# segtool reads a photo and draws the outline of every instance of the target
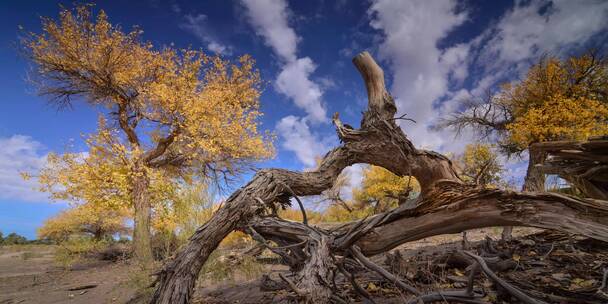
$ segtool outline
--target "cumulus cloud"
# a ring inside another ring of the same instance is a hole
[[[305,57],[287,63],[277,77],[276,82],[277,91],[293,99],[294,103],[299,107],[306,110],[310,118],[316,122],[323,122],[326,118],[326,111],[320,102],[323,93],[320,86],[310,80],[310,75],[317,67],[310,58]]]
[[[206,48],[211,51],[218,54],[225,55],[230,55],[232,52],[232,48],[223,44],[218,41],[213,33],[209,29],[210,27],[207,21],[208,17],[204,14],[199,14],[194,16],[192,15],[185,15],[185,21],[179,25],[179,27],[194,34],[200,41],[206,44]]]
[[[496,65],[506,62],[517,62],[536,57],[546,52],[558,53],[565,48],[567,49],[573,44],[579,44],[583,43],[600,31],[605,31],[608,24],[608,1],[588,1],[583,4],[572,1],[555,1],[551,2],[539,1],[533,1],[529,2],[517,1],[515,7],[504,16],[493,30],[484,52],[485,59]]]
[[[311,80],[310,75],[315,71],[316,66],[310,57],[297,58],[297,46],[298,38],[294,30],[288,23],[288,7],[286,1],[282,0],[241,0],[247,11],[248,20],[258,35],[263,37],[266,45],[272,48],[274,52],[282,61],[282,69],[277,78],[275,84],[277,91],[292,99],[297,107],[305,111],[312,122],[327,122],[328,120],[325,107],[322,100],[323,91],[319,85]]]
[[[287,3],[283,0],[243,0],[242,2],[246,8],[250,23],[259,35],[265,38],[265,43],[274,50],[275,53],[285,61],[293,61],[296,59],[297,37],[294,30],[288,24],[288,20]]]
[[[342,198],[350,201],[353,197],[353,190],[361,187],[363,180],[363,169],[369,165],[363,164],[355,164],[344,169],[344,173],[349,177],[349,184],[339,190]]]
[[[474,89],[476,93],[511,77],[518,76],[525,72],[531,63],[544,54],[562,55],[567,54],[573,49],[585,45],[593,36],[603,33],[608,26],[608,1],[587,1],[584,5],[571,1],[517,1],[512,9],[502,16],[496,25],[486,30],[477,38],[471,42],[472,46],[478,49],[477,64],[484,69],[484,74]]]
[[[0,138],[0,168],[0,199],[39,202],[44,202],[48,201],[48,197],[44,194],[34,190],[37,182],[33,179],[26,181],[21,177],[21,173],[37,173],[44,165],[46,161],[46,153],[42,153],[43,145],[28,136],[20,135],[14,135],[7,138]]]
[[[282,147],[286,150],[294,152],[299,161],[303,163],[308,168],[312,168],[316,166],[316,158],[326,153],[329,149],[328,141],[319,140],[311,131],[306,121],[306,118],[301,118],[291,115],[289,115],[281,119],[277,124],[276,129],[277,131],[283,139]]]

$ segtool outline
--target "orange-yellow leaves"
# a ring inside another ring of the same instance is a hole
[[[531,108],[520,116],[516,118],[514,122],[508,125],[507,128],[510,132],[510,140],[514,143],[522,147],[534,142],[541,142],[565,139],[574,140],[585,140],[591,136],[608,134],[608,106],[595,100],[590,100],[563,98],[558,98],[550,100],[538,107]]]
[[[129,215],[128,210],[124,208],[114,209],[103,208],[92,204],[86,204],[60,212],[59,214],[45,221],[42,227],[37,230],[38,239],[50,239],[56,241],[63,241],[74,235],[86,235],[96,238],[100,238],[110,236],[116,233],[127,233],[126,221]]]
[[[75,205],[89,204],[99,208],[115,209],[132,207],[132,200],[131,195],[133,178],[140,173],[133,169],[134,165],[132,161],[137,152],[130,150],[118,141],[114,130],[106,128],[104,119],[100,119],[98,133],[88,136],[85,141],[90,151],[81,153],[65,153],[61,155],[50,153],[47,158],[47,163],[40,172],[38,178],[41,191],[48,192],[52,199],[71,202]],[[161,170],[148,168],[146,172],[150,179],[149,194],[154,207],[174,198],[177,185],[175,178]]]
[[[596,57],[591,53],[578,57],[571,57],[563,61],[553,57],[546,58],[530,69],[525,79],[519,83],[505,85],[498,99],[508,106],[513,115],[513,121],[507,125],[508,135],[503,144],[516,146],[520,149],[526,149],[529,144],[536,142],[560,140],[582,140],[591,136],[608,134],[608,100],[606,94],[608,90],[608,61]]]
[[[169,47],[156,48],[150,43],[142,40],[142,31],[137,29],[127,32],[109,22],[108,16],[101,10],[95,17],[90,6],[80,6],[73,10],[65,9],[61,11],[58,20],[43,18],[41,32],[28,34],[22,42],[36,68],[40,93],[59,101],[72,102],[74,98],[80,98],[99,108],[103,115],[99,120],[97,132],[84,136],[88,149],[85,153],[50,154],[47,166],[38,175],[42,190],[50,193],[53,199],[111,209],[133,207],[133,186],[135,177],[146,177],[149,181],[148,194],[156,227],[175,227],[178,209],[178,190],[200,175],[208,174],[211,167],[230,174],[238,172],[239,167],[261,159],[273,157],[272,137],[259,130],[261,80],[252,58],[246,55],[232,62],[191,49],[179,50]]]
[[[373,166],[369,166],[363,170],[363,181],[361,187],[353,190],[354,200],[359,204],[365,206],[374,206],[374,211],[379,212],[384,211],[396,206],[399,200],[404,200],[415,194],[420,192],[420,187],[415,178],[406,176],[400,177],[381,167]]]
[[[459,166],[461,178],[467,182],[473,183],[477,182],[484,186],[492,186],[496,187],[501,181],[500,173],[503,169],[498,160],[498,158],[495,152],[490,145],[484,144],[470,144],[465,147],[463,154],[456,160],[457,168]]]
[[[47,94],[56,99],[68,102],[74,97],[82,97],[94,105],[102,105],[108,109],[107,120],[113,120],[107,128],[108,135],[124,139],[130,128],[137,134],[138,140],[129,139],[130,145],[114,147],[116,154],[129,155],[131,159],[156,148],[163,139],[174,136],[169,146],[161,149],[151,161],[161,159],[166,156],[180,159],[180,167],[188,168],[218,161],[225,163],[229,160],[248,162],[272,157],[274,152],[271,143],[271,137],[258,130],[258,121],[262,114],[259,110],[259,99],[261,92],[261,80],[252,58],[246,55],[233,64],[217,56],[211,57],[194,50],[178,50],[168,47],[156,50],[150,43],[141,41],[141,31],[136,29],[128,33],[109,23],[107,15],[101,10],[95,19],[89,7],[82,6],[72,10],[62,10],[58,21],[47,18],[43,19],[43,30],[41,34],[31,33],[23,42],[37,68],[41,94]],[[121,108],[124,113],[125,123],[118,124]]]

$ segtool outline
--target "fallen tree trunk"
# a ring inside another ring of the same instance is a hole
[[[566,180],[578,189],[587,197],[605,200],[608,200],[608,136],[601,136],[599,137],[590,138],[586,141],[561,141],[537,143],[532,146],[533,149],[540,151],[547,155],[547,160],[542,164],[537,165],[539,171],[546,174],[555,174]]]
[[[465,184],[461,181],[448,158],[435,152],[416,149],[395,122],[396,107],[384,84],[383,71],[365,51],[354,58],[353,62],[363,77],[368,93],[368,108],[358,129],[343,125],[336,114],[333,121],[342,144],[326,154],[317,170],[310,172],[295,172],[278,169],[260,170],[249,183],[231,195],[211,219],[193,234],[188,245],[174,256],[157,274],[157,287],[151,303],[189,303],[198,274],[210,254],[231,231],[238,229],[251,233],[259,233],[264,243],[269,240],[280,245],[272,250],[279,253],[295,274],[291,279],[283,278],[296,294],[300,301],[309,303],[344,302],[332,287],[337,270],[350,270],[356,260],[351,253],[354,244],[367,256],[387,251],[403,243],[439,234],[460,232],[468,229],[503,225],[540,227],[581,234],[608,242],[608,208],[605,201],[579,199],[553,194],[520,193],[482,188]],[[413,204],[404,204],[393,210],[330,230],[278,219],[267,211],[289,203],[292,196],[317,195],[330,187],[343,169],[355,163],[365,163],[383,167],[400,176],[414,176],[420,182],[421,194]]]

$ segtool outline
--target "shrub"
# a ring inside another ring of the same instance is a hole
[[[27,244],[28,242],[26,238],[16,233],[12,233],[2,240],[2,245],[16,245]]]
[[[110,246],[110,242],[106,240],[97,241],[88,237],[73,237],[65,241],[58,243],[58,248],[55,255],[56,262],[63,267],[67,268],[78,262],[88,258],[96,256],[96,254],[104,250]]]

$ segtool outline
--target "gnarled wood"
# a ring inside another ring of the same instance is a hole
[[[555,174],[568,181],[588,197],[605,200],[608,200],[608,136],[592,138],[586,141],[563,141],[549,142],[534,144],[531,148],[541,151],[547,155],[547,160],[542,164],[538,165],[538,170],[546,174]]]
[[[393,119],[396,109],[394,102],[385,87],[382,70],[367,52],[356,55],[353,61],[363,78],[368,93],[369,103],[358,130],[342,125],[337,114],[333,118],[338,136],[343,144],[327,153],[317,170],[309,172],[295,172],[279,169],[260,170],[249,183],[231,195],[210,220],[195,232],[187,246],[173,257],[158,274],[158,284],[151,303],[175,304],[188,303],[198,274],[204,263],[223,238],[236,229],[246,230],[249,225],[265,239],[275,241],[291,259],[301,262],[291,268],[295,273],[293,285],[304,301],[322,303],[336,298],[331,292],[330,281],[337,268],[348,259],[348,250],[355,244],[365,256],[383,252],[403,243],[439,234],[460,232],[468,229],[501,225],[520,225],[547,228],[582,234],[608,242],[608,210],[604,201],[590,201],[552,194],[519,193],[481,188],[465,184],[461,181],[448,158],[435,152],[416,149]],[[365,163],[383,167],[400,176],[415,176],[421,186],[421,194],[414,205],[404,204],[393,210],[359,221],[345,224],[330,231],[265,215],[267,209],[288,204],[292,196],[316,195],[329,188],[343,169],[355,163]]]

